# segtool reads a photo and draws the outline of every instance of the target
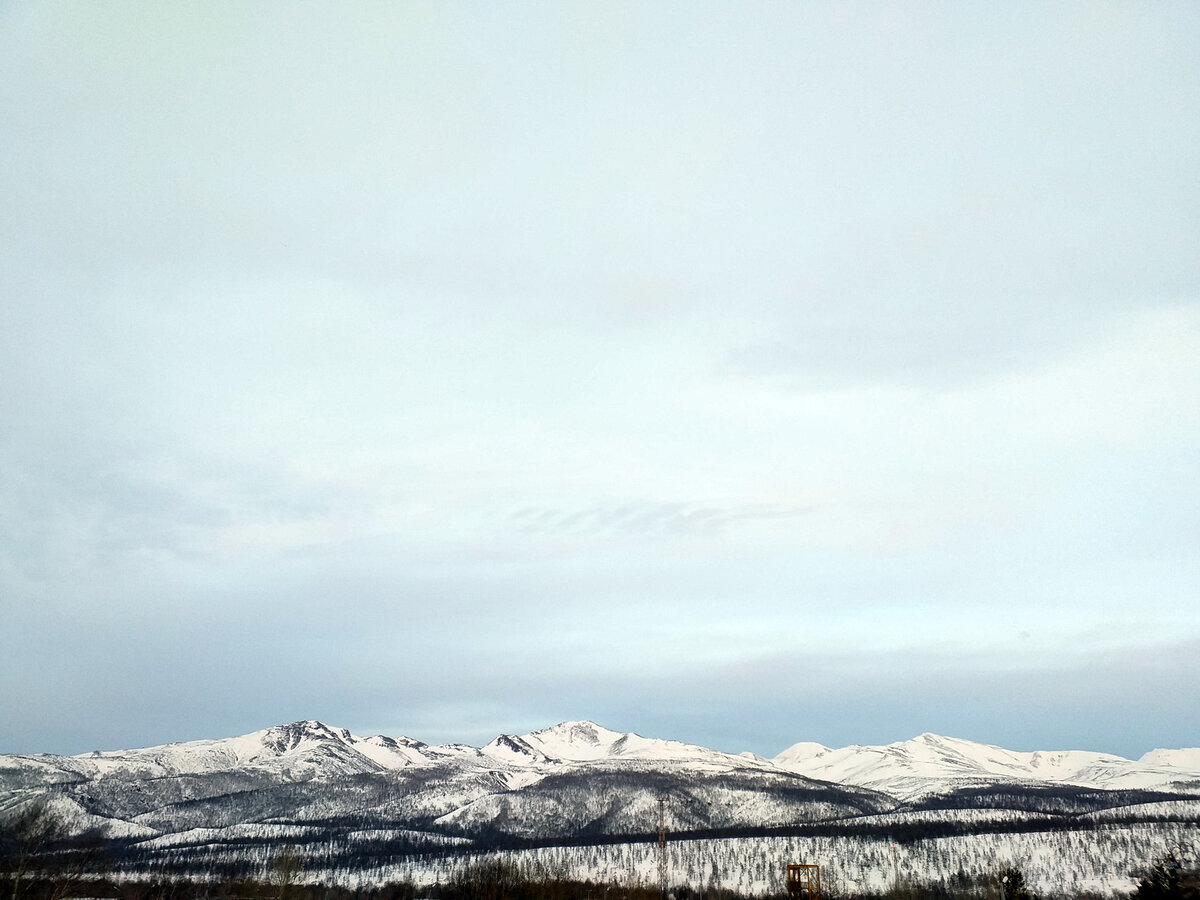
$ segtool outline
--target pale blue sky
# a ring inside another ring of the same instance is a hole
[[[876,744],[933,731],[1024,749],[1091,748],[1127,754],[1200,743],[1200,12],[1194,4],[87,3],[0,2],[0,424],[0,752],[70,752],[235,734],[302,717],[430,741],[487,739],[572,719],[771,756],[797,740]]]

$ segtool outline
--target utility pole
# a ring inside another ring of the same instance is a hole
[[[667,900],[668,882],[668,875],[665,808],[667,798],[661,794],[658,798],[658,878],[662,899]]]

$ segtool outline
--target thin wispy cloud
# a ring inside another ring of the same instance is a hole
[[[570,511],[556,509],[524,508],[513,514],[511,521],[516,531],[531,534],[569,535],[628,535],[639,536],[659,534],[700,535],[711,536],[721,534],[741,523],[798,516],[807,513],[806,509],[763,506],[749,506],[738,508],[691,506],[682,503],[650,504],[631,503],[616,507],[599,507]]]

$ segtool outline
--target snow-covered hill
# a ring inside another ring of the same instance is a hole
[[[834,750],[811,742],[796,743],[772,760],[782,769],[837,783],[867,787],[905,799],[983,785],[1014,784],[1070,785],[1107,790],[1179,790],[1200,779],[1200,750],[1153,750],[1136,761],[1110,754],[1088,751],[1014,751],[971,741],[926,733],[910,740],[882,746],[851,746]]]

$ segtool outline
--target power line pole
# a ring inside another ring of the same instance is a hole
[[[658,796],[658,877],[662,899],[666,900],[668,888],[668,869],[665,818],[666,796]]]

